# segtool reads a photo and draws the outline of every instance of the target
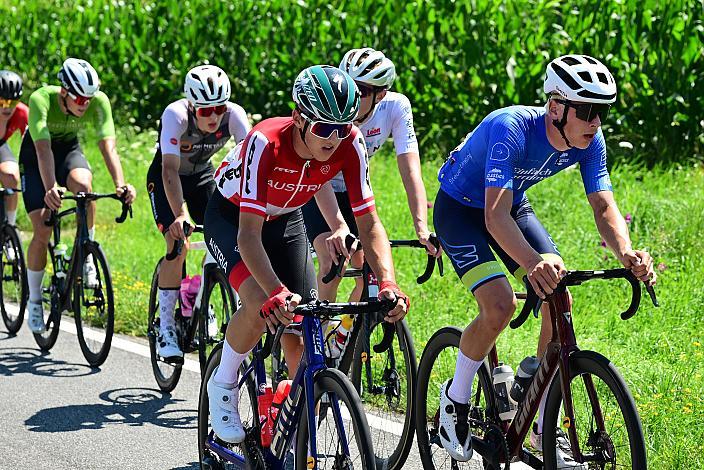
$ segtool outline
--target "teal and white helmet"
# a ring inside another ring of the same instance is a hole
[[[292,93],[293,99],[300,111],[310,118],[319,121],[335,123],[348,123],[353,121],[357,115],[360,103],[360,93],[354,81],[349,75],[338,68],[327,65],[315,65],[305,69],[299,74],[294,83]]]

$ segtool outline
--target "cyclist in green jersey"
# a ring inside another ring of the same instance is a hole
[[[78,141],[77,134],[87,120],[94,126],[99,140],[98,145],[115,185],[117,194],[121,196],[126,192],[126,202],[131,203],[137,195],[133,186],[125,183],[121,164],[116,149],[115,131],[109,99],[99,88],[100,84],[97,73],[87,61],[68,57],[57,74],[62,86],[45,86],[35,91],[29,98],[29,125],[22,142],[19,156],[24,204],[33,226],[33,236],[27,252],[27,269],[29,289],[28,324],[33,333],[41,333],[45,327],[41,298],[41,285],[46,263],[46,252],[52,228],[45,225],[50,210],[56,210],[61,206],[60,187],[67,187],[71,192],[92,191],[92,172]],[[90,288],[98,283],[93,259],[89,257],[83,269],[84,283]],[[93,202],[88,209],[89,236],[94,237],[94,219],[95,207]]]

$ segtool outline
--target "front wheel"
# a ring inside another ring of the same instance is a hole
[[[346,376],[336,369],[325,369],[314,377],[314,395],[312,400],[308,396],[303,408],[297,434],[296,451],[296,469],[301,470],[309,468],[320,469],[348,469],[359,468],[369,470],[375,469],[376,465],[372,440],[367,421],[359,396]],[[308,426],[308,408],[311,404],[317,411],[315,427]],[[316,454],[311,456],[309,451],[310,433],[315,433]]]
[[[207,273],[205,277],[207,283],[204,289],[199,307],[198,344],[201,375],[205,373],[207,359],[216,345],[224,341],[227,326],[236,309],[233,291],[224,272],[214,265],[206,269]]]
[[[551,386],[546,403],[543,436],[544,469],[550,470],[560,468],[558,456],[558,446],[561,453],[571,452],[566,434],[571,426],[575,430],[579,449],[585,460],[584,468],[616,469],[647,469],[646,451],[641,422],[633,398],[626,384],[615,366],[606,357],[591,351],[580,351],[572,355],[569,360],[570,381],[569,388],[571,392],[574,411],[574,421],[570,422],[567,418],[561,419],[562,396],[560,376],[558,372]],[[563,432],[559,426],[565,427]]]
[[[4,324],[11,335],[16,334],[21,327],[28,297],[28,290],[26,268],[22,247],[16,228],[10,224],[5,224],[0,235],[1,244],[0,249],[0,299],[0,309]]]
[[[82,258],[77,268],[79,275],[74,276],[73,295],[73,310],[78,339],[83,355],[91,366],[97,367],[103,364],[107,358],[110,350],[114,326],[114,304],[113,289],[109,267],[105,256],[99,245],[94,242],[87,242],[83,248]]]

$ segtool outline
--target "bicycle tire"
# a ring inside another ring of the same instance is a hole
[[[51,350],[57,341],[62,314],[61,293],[64,288],[65,279],[62,279],[56,276],[56,265],[54,256],[50,251],[54,273],[49,277],[45,276],[43,282],[48,284],[42,287],[42,300],[44,312],[47,311],[44,307],[48,307],[48,313],[45,319],[46,330],[41,333],[33,333],[34,340],[42,351],[47,352]]]
[[[182,364],[170,364],[160,360],[157,354],[157,350],[156,343],[159,332],[159,326],[157,314],[159,313],[158,294],[158,277],[163,257],[157,263],[153,273],[150,289],[148,308],[148,318],[147,335],[149,343],[150,355],[150,360],[154,377],[160,390],[164,393],[169,393],[174,390],[178,383],[182,372]]]
[[[574,389],[573,380],[586,374],[592,377],[597,377],[606,385],[613,396],[624,420],[631,456],[631,469],[647,469],[647,457],[641,422],[632,396],[625,382],[616,368],[609,360],[600,354],[592,351],[578,351],[570,356],[569,360],[570,380],[570,388],[573,394],[573,403],[575,407],[575,421],[574,425],[578,433],[584,427],[584,423],[577,414],[577,404],[580,400],[580,391]],[[543,450],[545,470],[552,470],[557,468],[556,453],[556,444],[558,421],[560,415],[562,398],[561,379],[558,373],[552,383],[546,400],[543,434]],[[615,449],[611,434],[607,433],[603,430],[598,430],[598,438],[593,429],[589,437],[594,437],[595,441],[588,439],[586,443],[580,440],[579,446],[584,454],[590,442],[598,443]],[[630,468],[625,464],[615,464],[621,468]],[[599,407],[604,408],[604,402],[599,398]],[[608,416],[608,411],[602,409],[603,415]],[[593,405],[590,399],[588,407],[593,409]],[[611,468],[608,464],[599,468]]]
[[[225,331],[230,319],[234,314],[234,307],[235,303],[232,289],[226,276],[219,268],[214,268],[209,272],[205,281],[207,284],[204,289],[201,301],[200,316],[198,320],[198,346],[201,377],[204,375],[208,356],[212,345],[221,343],[225,338]],[[213,338],[208,333],[208,316],[212,307],[215,311],[215,320],[219,322],[217,333]],[[214,306],[211,303],[214,293],[219,286],[219,291],[219,303]]]
[[[89,240],[84,246],[82,252],[83,256],[77,268],[82,270],[88,257],[92,255],[97,274],[98,284],[96,288],[86,287],[83,275],[74,277],[73,294],[73,311],[77,332],[78,341],[85,358],[92,367],[98,367],[103,364],[109,355],[114,329],[114,294],[109,266],[105,255],[99,244]],[[99,345],[97,349],[90,346],[94,337]],[[86,295],[92,296],[92,299],[86,299]],[[93,307],[100,307],[94,311]]]
[[[5,223],[0,236],[0,275],[0,309],[4,324],[11,335],[15,335],[21,328],[28,298],[28,290],[26,266],[22,247],[16,227]],[[7,280],[18,280],[17,288],[7,289]],[[7,257],[7,250],[5,249],[7,245],[15,254],[14,260],[10,261]],[[9,313],[17,307],[17,315]],[[6,273],[7,268],[10,268],[10,272]]]
[[[336,369],[326,369],[315,374],[313,404],[316,405],[324,393],[332,393],[347,408],[352,426],[358,451],[355,455],[359,457],[363,469],[370,470],[375,469],[376,465],[372,440],[367,421],[359,396],[350,381],[343,373]],[[307,408],[308,400],[306,399],[302,411],[297,431],[295,469],[303,470],[311,467],[308,461],[308,454],[309,432]],[[317,432],[319,436],[322,421],[318,416]],[[312,468],[318,468],[319,459],[316,459]],[[332,407],[325,407],[328,411]],[[336,451],[339,446],[335,445]],[[349,432],[345,431],[349,437]]]
[[[446,327],[437,331],[429,340],[422,355],[418,370],[418,381],[415,412],[415,422],[419,453],[424,469],[451,468],[455,469],[470,468],[475,468],[475,462],[459,462],[452,460],[439,443],[438,432],[436,420],[438,411],[439,384],[450,378],[454,375],[454,369],[462,331],[455,327]],[[471,402],[473,408],[470,416],[482,422],[496,423],[496,411],[491,376],[486,360],[477,372],[477,379],[473,385],[477,389],[472,393]],[[436,363],[441,353],[448,350],[447,358],[451,358],[451,364],[449,370],[442,370],[449,368],[447,363],[444,368]],[[450,465],[442,465],[436,464],[434,450],[441,453],[440,458],[442,462]],[[472,431],[474,435],[478,435],[480,430],[473,426]],[[444,452],[445,458],[441,457]],[[429,400],[431,406],[429,411]]]
[[[358,336],[355,348],[355,359],[352,363],[350,375],[367,412],[374,412],[374,408],[381,409],[385,420],[398,423],[398,415],[402,414],[401,430],[378,426],[371,429],[378,469],[398,470],[406,462],[412,446],[415,433],[414,407],[417,378],[417,360],[413,340],[407,324],[404,319],[398,326],[384,322],[382,318],[377,318],[370,326],[368,335],[362,330]],[[370,344],[370,340],[377,333],[383,333],[384,324],[394,328],[393,339],[388,350],[377,353],[372,350],[375,344]],[[382,365],[381,374],[373,365]],[[382,387],[386,390],[377,392],[376,387]],[[370,375],[372,379],[372,387],[368,387]],[[362,353],[370,352],[363,360]],[[394,393],[398,393],[398,403],[395,399]],[[396,386],[399,390],[388,390]],[[407,395],[403,403],[403,392]],[[401,358],[395,358],[400,352]],[[378,402],[375,397],[381,398]]]

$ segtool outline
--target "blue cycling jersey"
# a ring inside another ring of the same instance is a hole
[[[541,107],[512,106],[494,111],[481,122],[450,155],[439,171],[438,178],[442,190],[458,201],[471,207],[485,208],[485,187],[497,187],[513,190],[513,205],[519,204],[525,197],[525,192],[529,187],[578,162],[587,195],[596,191],[613,190],[606,165],[606,149],[602,131],[598,131],[590,145],[585,149],[572,148],[565,152],[559,151],[552,147],[547,138],[545,123],[545,109]]]

